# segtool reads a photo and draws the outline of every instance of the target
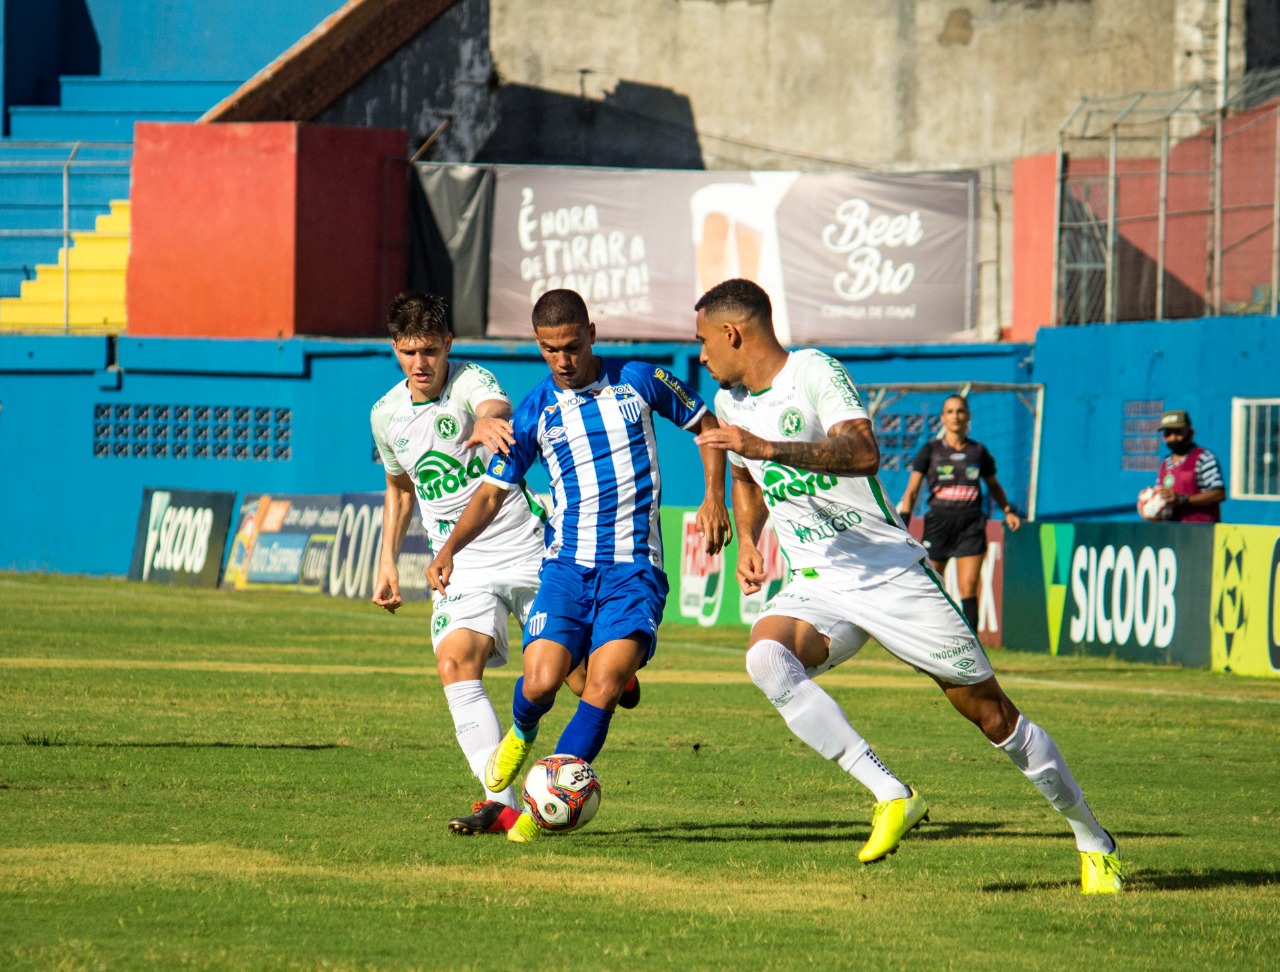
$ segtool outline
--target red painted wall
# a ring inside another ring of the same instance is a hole
[[[1003,334],[1006,340],[1032,342],[1037,328],[1054,324],[1053,266],[1054,248],[1053,234],[1056,214],[1057,158],[1056,153],[1015,159],[1013,174],[1014,187],[1013,198],[1014,291],[1012,324]]]
[[[248,124],[138,124],[133,163],[131,248],[127,285],[128,334],[139,335],[275,338],[304,334],[335,336],[382,336],[383,307],[404,282],[407,204],[404,132],[280,123]]]

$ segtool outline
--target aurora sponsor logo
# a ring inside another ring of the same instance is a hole
[[[833,488],[837,482],[837,476],[825,473],[814,473],[767,461],[761,463],[762,477],[762,488],[767,504],[771,507],[792,497],[815,496],[818,492]]]
[[[700,404],[680,381],[668,372],[661,368],[657,368],[654,373],[655,377],[673,391],[680,402],[691,410],[696,410]]]
[[[465,466],[456,458],[434,450],[421,457],[413,470],[418,479],[417,492],[424,501],[432,501],[457,493],[484,475],[484,463],[478,455]]]

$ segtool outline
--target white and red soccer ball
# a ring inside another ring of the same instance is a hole
[[[1138,510],[1143,518],[1149,520],[1168,520],[1172,513],[1172,507],[1160,494],[1157,487],[1146,487],[1138,495]]]
[[[563,832],[577,828],[589,822],[598,810],[601,796],[601,787],[594,769],[585,761],[568,754],[555,754],[541,759],[532,766],[524,778],[523,797],[526,808],[538,825],[544,829]]]

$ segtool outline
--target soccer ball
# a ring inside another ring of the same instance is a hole
[[[586,762],[572,755],[556,754],[541,759],[530,768],[525,778],[523,796],[526,808],[538,825],[545,829],[557,831],[568,831],[586,824],[595,815],[600,803],[601,787],[594,769]]]
[[[1157,491],[1157,487],[1146,487],[1138,495],[1138,510],[1146,520],[1164,520],[1170,518],[1172,510],[1167,501]]]

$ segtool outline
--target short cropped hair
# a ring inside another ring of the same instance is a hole
[[[554,289],[546,292],[535,303],[532,313],[532,323],[535,331],[542,327],[554,327],[566,325],[590,326],[590,316],[584,300],[577,292],[566,289]]]
[[[404,291],[392,300],[388,311],[387,328],[394,342],[403,339],[417,340],[432,336],[442,337],[450,333],[446,305],[441,297],[413,291]]]
[[[694,311],[704,311],[708,316],[726,312],[757,319],[766,324],[772,324],[772,311],[770,298],[763,288],[752,281],[740,278],[733,278],[716,285],[703,294],[694,307]]]

